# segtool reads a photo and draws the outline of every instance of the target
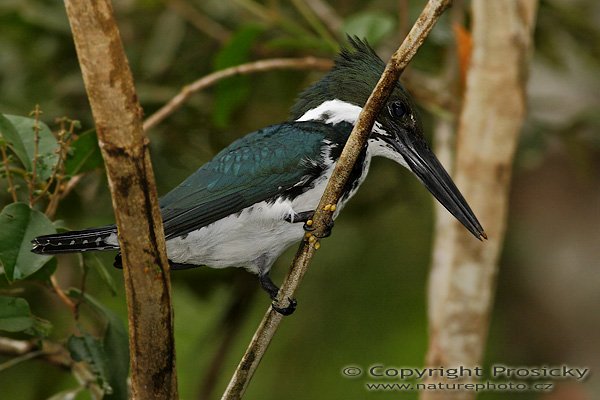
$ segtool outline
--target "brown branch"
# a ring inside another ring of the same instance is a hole
[[[39,123],[39,119],[42,112],[38,104],[36,104],[35,109],[29,114],[34,116],[34,124],[33,128],[34,132],[34,150],[32,167],[32,171],[27,181],[28,185],[29,202],[29,206],[33,207],[34,202],[35,186],[37,175],[37,167],[39,152],[39,143],[40,139],[39,135],[40,131]]]
[[[485,226],[489,237],[485,247],[476,242],[454,221],[437,231],[429,289],[429,348],[426,361],[428,366],[469,367],[481,365],[495,289],[495,280],[498,270],[498,260],[505,232],[512,161],[526,111],[526,82],[528,61],[537,2],[533,0],[474,0],[472,4],[473,26],[473,52],[467,79],[464,107],[460,117],[454,178]],[[423,392],[420,399],[474,399],[474,392]]]
[[[37,340],[18,340],[4,337],[0,337],[0,355],[9,356],[13,356],[14,358],[4,363],[0,364],[0,371],[3,371],[21,362],[34,358],[40,358],[51,364],[63,369],[71,369],[74,363],[65,347],[61,344],[45,340],[41,341]]]
[[[57,134],[56,133],[58,147],[57,151],[58,159],[54,167],[51,175],[44,188],[34,201],[36,202],[48,193],[53,183],[55,183],[54,192],[48,196],[49,198],[49,203],[46,210],[46,215],[52,218],[55,214],[48,214],[48,210],[53,202],[53,198],[58,197],[62,181],[64,178],[64,163],[68,155],[75,127],[76,121],[71,120],[69,129],[67,130],[64,125],[67,121],[64,117],[60,122],[60,128]]]
[[[124,277],[128,309],[131,362],[132,397],[136,399],[174,399],[178,398],[177,389],[169,268],[165,247],[165,241],[147,139],[143,134],[142,121],[142,111],[137,99],[131,73],[113,14],[112,6],[109,0],[65,0],[66,8],[73,35],[85,85],[95,122],[100,148],[105,162],[119,236],[119,240],[124,268]]]
[[[0,337],[0,355],[7,356],[14,356],[12,359],[0,364],[0,371],[3,371],[25,361],[35,358],[42,360],[52,365],[64,370],[70,370],[82,387],[85,387],[91,391],[93,398],[101,398],[103,394],[103,390],[98,386],[96,375],[90,370],[90,366],[86,363],[74,362],[65,346],[62,344],[46,340],[41,341],[37,339],[29,340],[18,340],[2,337]]]
[[[362,110],[338,161],[318,206],[313,219],[314,235],[311,240],[304,240],[301,244],[276,299],[280,306],[287,306],[304,275],[315,252],[319,247],[319,240],[314,240],[314,236],[323,236],[324,229],[332,215],[343,188],[358,157],[367,141],[376,117],[396,84],[401,74],[422,44],[444,10],[450,6],[451,0],[430,0],[402,44],[391,57],[380,79]],[[282,315],[269,308],[266,313],[231,379],[222,399],[241,399],[246,388],[277,329],[282,319]]]
[[[51,285],[53,290],[61,301],[70,309],[74,316],[77,316],[77,306],[64,292],[59,285],[55,275],[52,275],[50,278]]]
[[[144,123],[144,130],[146,131],[157,125],[179,108],[195,93],[213,85],[226,78],[237,75],[243,75],[274,70],[283,70],[287,69],[296,70],[307,70],[311,69],[324,71],[330,69],[333,65],[331,61],[312,57],[304,57],[306,58],[274,59],[262,60],[239,65],[211,73],[188,85],[184,86],[180,92],[166,104],[146,119]]]
[[[84,177],[85,173],[80,174],[72,177],[66,182],[60,182],[55,189],[51,196],[50,195],[50,200],[46,208],[45,214],[50,218],[53,218],[57,210],[60,201],[66,197],[76,186],[81,180]]]

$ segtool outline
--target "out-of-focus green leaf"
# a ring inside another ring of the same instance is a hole
[[[30,275],[25,279],[30,280],[34,280],[46,282],[49,281],[50,277],[54,274],[57,268],[57,261],[55,257],[53,257],[41,268],[34,273]]]
[[[38,154],[37,160],[36,175],[39,180],[45,180],[49,178],[58,160],[58,156],[56,152],[58,145],[56,140],[52,133],[46,124],[38,120],[39,133]],[[11,115],[4,115],[11,123],[18,134],[26,152],[27,160],[24,160],[20,154],[16,153],[19,158],[25,167],[30,171],[32,170],[33,160],[35,152],[35,139],[34,130],[35,120],[31,118]]]
[[[95,254],[90,254],[86,259],[86,264],[91,266],[98,274],[110,291],[112,295],[116,295],[117,291],[116,289],[116,285],[112,276],[108,271],[104,265],[98,258]]]
[[[57,231],[68,231],[69,229],[65,221],[61,219],[53,221],[53,224]]]
[[[79,135],[76,140],[73,141],[70,147],[70,153],[65,162],[65,173],[71,176],[98,168],[103,165],[103,161],[99,146],[98,145],[97,136],[95,130],[90,130]]]
[[[383,38],[394,30],[395,26],[395,20],[392,15],[378,11],[371,11],[369,12],[363,12],[350,16],[344,21],[343,30],[349,35],[353,35],[361,38],[366,38],[369,43],[374,46]]]
[[[33,324],[31,328],[25,330],[25,334],[26,333],[33,336],[41,337],[45,337],[49,336],[52,331],[53,326],[49,321],[39,317],[33,315]]]
[[[96,377],[99,385],[106,394],[112,394],[113,390],[107,378],[109,370],[109,361],[106,356],[105,350],[101,341],[85,332],[82,336],[71,336],[67,342],[67,347],[73,360],[87,363]]]
[[[222,127],[226,127],[234,110],[247,99],[250,92],[250,87],[248,78],[244,76],[237,76],[220,82],[215,89],[215,97],[213,113],[213,118],[215,125]],[[258,25],[251,24],[243,27],[233,35],[227,45],[222,48],[217,54],[214,62],[215,70],[219,70],[232,66],[241,64],[248,61],[252,46],[264,29]]]
[[[57,232],[51,221],[42,213],[36,210],[32,209],[27,205],[23,203],[14,203],[5,207],[0,214],[0,262],[4,268],[7,279],[11,281],[25,278],[31,275],[40,269],[50,260],[51,256],[38,255],[31,252],[32,246],[30,242],[34,237]]]
[[[167,8],[160,16],[152,30],[152,34],[144,50],[142,66],[144,70],[150,77],[155,76],[163,72],[172,64],[178,49],[184,37],[185,31],[185,24],[181,17],[171,9]]]
[[[7,143],[9,148],[12,150],[23,165],[27,170],[31,170],[32,163],[28,156],[27,151],[21,137],[12,123],[7,117],[0,113],[0,134],[4,139]]]
[[[32,327],[34,323],[34,320],[32,316],[28,302],[24,299],[20,298],[0,296],[0,330],[11,332],[20,332],[28,329]]]
[[[127,330],[123,321],[114,313],[105,307],[98,301],[88,294],[84,294],[83,297],[86,303],[105,318],[107,322],[106,329],[102,343],[103,350],[109,367],[105,376],[106,376],[112,388],[112,393],[103,398],[116,400],[127,399],[127,378],[129,370],[129,356],[128,337]],[[72,297],[81,298],[82,292],[76,289],[70,289],[68,295]]]
[[[11,332],[23,332],[35,336],[40,336],[45,337],[49,335],[52,329],[51,323],[44,319],[34,316],[31,312],[28,302],[22,298],[0,296],[0,330]]]

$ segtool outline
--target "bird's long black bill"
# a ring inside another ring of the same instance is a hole
[[[409,144],[403,142],[401,152],[405,160],[409,166],[426,187],[441,204],[456,218],[479,240],[487,239],[485,232],[466,201],[442,165],[424,140],[416,140]]]

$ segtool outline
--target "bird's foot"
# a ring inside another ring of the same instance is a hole
[[[312,241],[328,237],[330,236],[334,225],[334,222],[332,218],[328,221],[324,230],[322,234],[316,235],[313,233],[315,229],[314,226],[314,222],[313,218],[315,211],[305,211],[286,217],[285,220],[292,223],[300,222],[304,222],[303,229],[307,232],[306,237],[309,241],[312,236],[314,240]],[[332,204],[327,204],[322,210],[333,213],[336,209],[336,205]]]
[[[304,226],[304,231],[308,232],[306,236],[309,241],[311,241],[311,238],[317,238],[314,240],[317,240],[328,237],[330,236],[334,225],[333,217],[327,220],[325,228],[322,234],[317,235],[313,233],[314,229],[314,222],[311,216],[305,223]],[[337,208],[335,204],[328,204],[323,207],[323,211],[332,213],[333,214]]]
[[[284,316],[291,315],[295,310],[297,306],[297,302],[295,299],[287,297],[289,304],[285,307],[280,307],[276,304],[277,302],[277,295],[279,291],[279,287],[275,285],[267,273],[265,274],[259,274],[259,281],[262,288],[268,293],[270,297],[273,302],[271,306],[277,312]]]
[[[289,303],[288,306],[281,308],[283,307],[278,307],[274,301],[271,306],[275,311],[284,316],[287,316],[293,314],[297,306],[297,302],[295,299],[291,298],[288,297],[287,299]]]
[[[113,265],[115,268],[119,269],[123,269],[122,258],[120,251],[115,257],[115,259]]]

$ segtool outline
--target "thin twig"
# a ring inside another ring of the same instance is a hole
[[[28,180],[28,185],[29,203],[30,207],[33,207],[34,201],[35,183],[37,176],[37,165],[39,149],[39,135],[40,131],[39,124],[39,118],[42,112],[38,104],[36,104],[35,109],[29,114],[34,116],[34,124],[33,128],[34,134],[34,149],[32,169],[31,175]]]
[[[67,369],[72,368],[74,364],[68,352],[62,344],[46,340],[41,341],[37,339],[27,340],[22,340],[0,337],[0,355],[5,356],[16,356],[16,358],[2,365],[1,369],[6,369],[15,365],[22,361],[37,357],[49,363],[58,367]]]
[[[59,200],[61,200],[67,196],[75,187],[81,180],[84,177],[85,173],[84,173],[73,176],[68,182],[66,182],[59,193],[59,197],[58,195]]]
[[[84,258],[82,253],[78,253],[79,266],[82,272],[81,277],[81,281],[79,291],[80,289],[80,294],[77,299],[75,303],[75,311],[74,315],[76,322],[79,318],[79,311],[82,303],[83,303],[85,296],[86,284],[89,268],[85,262]]]
[[[51,285],[54,291],[57,295],[60,300],[68,307],[75,316],[77,316],[77,306],[64,292],[59,285],[55,275],[51,275],[50,279]]]
[[[36,202],[49,192],[49,190],[53,183],[56,182],[54,192],[49,196],[50,200],[47,209],[47,211],[54,197],[58,197],[62,181],[64,178],[64,164],[67,157],[74,133],[75,127],[78,122],[73,120],[68,120],[65,118],[61,118],[59,132],[56,134],[58,147],[56,151],[58,155],[58,159],[54,167],[49,180],[47,182],[44,188],[34,201]],[[65,129],[64,123],[68,121],[69,123],[69,128]],[[49,215],[46,210],[46,216],[52,217],[54,215]]]
[[[201,78],[193,83],[183,87],[181,91],[166,104],[146,119],[143,126],[145,131],[150,129],[157,125],[185,103],[193,94],[217,83],[221,80],[236,75],[243,75],[274,70],[328,70],[334,64],[329,60],[312,57],[306,57],[304,58],[284,58],[263,60],[247,63],[217,71]]]
[[[0,354],[12,356],[21,355],[31,351],[36,348],[36,344],[30,341],[13,339],[12,338],[0,337]]]
[[[194,6],[183,0],[169,0],[168,5],[183,18],[200,31],[221,43],[226,42],[231,37],[231,33],[229,30],[219,23],[198,11]]]
[[[321,236],[330,219],[355,162],[367,141],[376,117],[396,84],[399,77],[423,42],[444,10],[450,6],[452,0],[430,0],[402,44],[389,61],[380,79],[363,108],[337,163],[313,218],[314,236]],[[269,308],[254,335],[231,380],[222,398],[224,400],[241,399],[256,369],[284,316]],[[286,306],[298,287],[319,244],[319,240],[303,240],[280,290],[276,301],[279,306]]]
[[[46,209],[45,214],[51,219],[56,213],[59,203],[63,199],[72,191],[85,175],[85,173],[81,173],[83,174],[76,175],[69,179],[66,183],[62,182],[55,190],[50,198],[50,200]]]
[[[22,362],[38,357],[43,355],[45,353],[41,350],[36,350],[19,356],[0,364],[0,372],[2,372]]]
[[[18,198],[15,185],[14,184],[9,166],[9,160],[6,151],[6,147],[4,143],[0,144],[0,150],[4,166],[5,172],[7,178],[9,193],[10,191],[13,201],[14,202],[18,202]]]

